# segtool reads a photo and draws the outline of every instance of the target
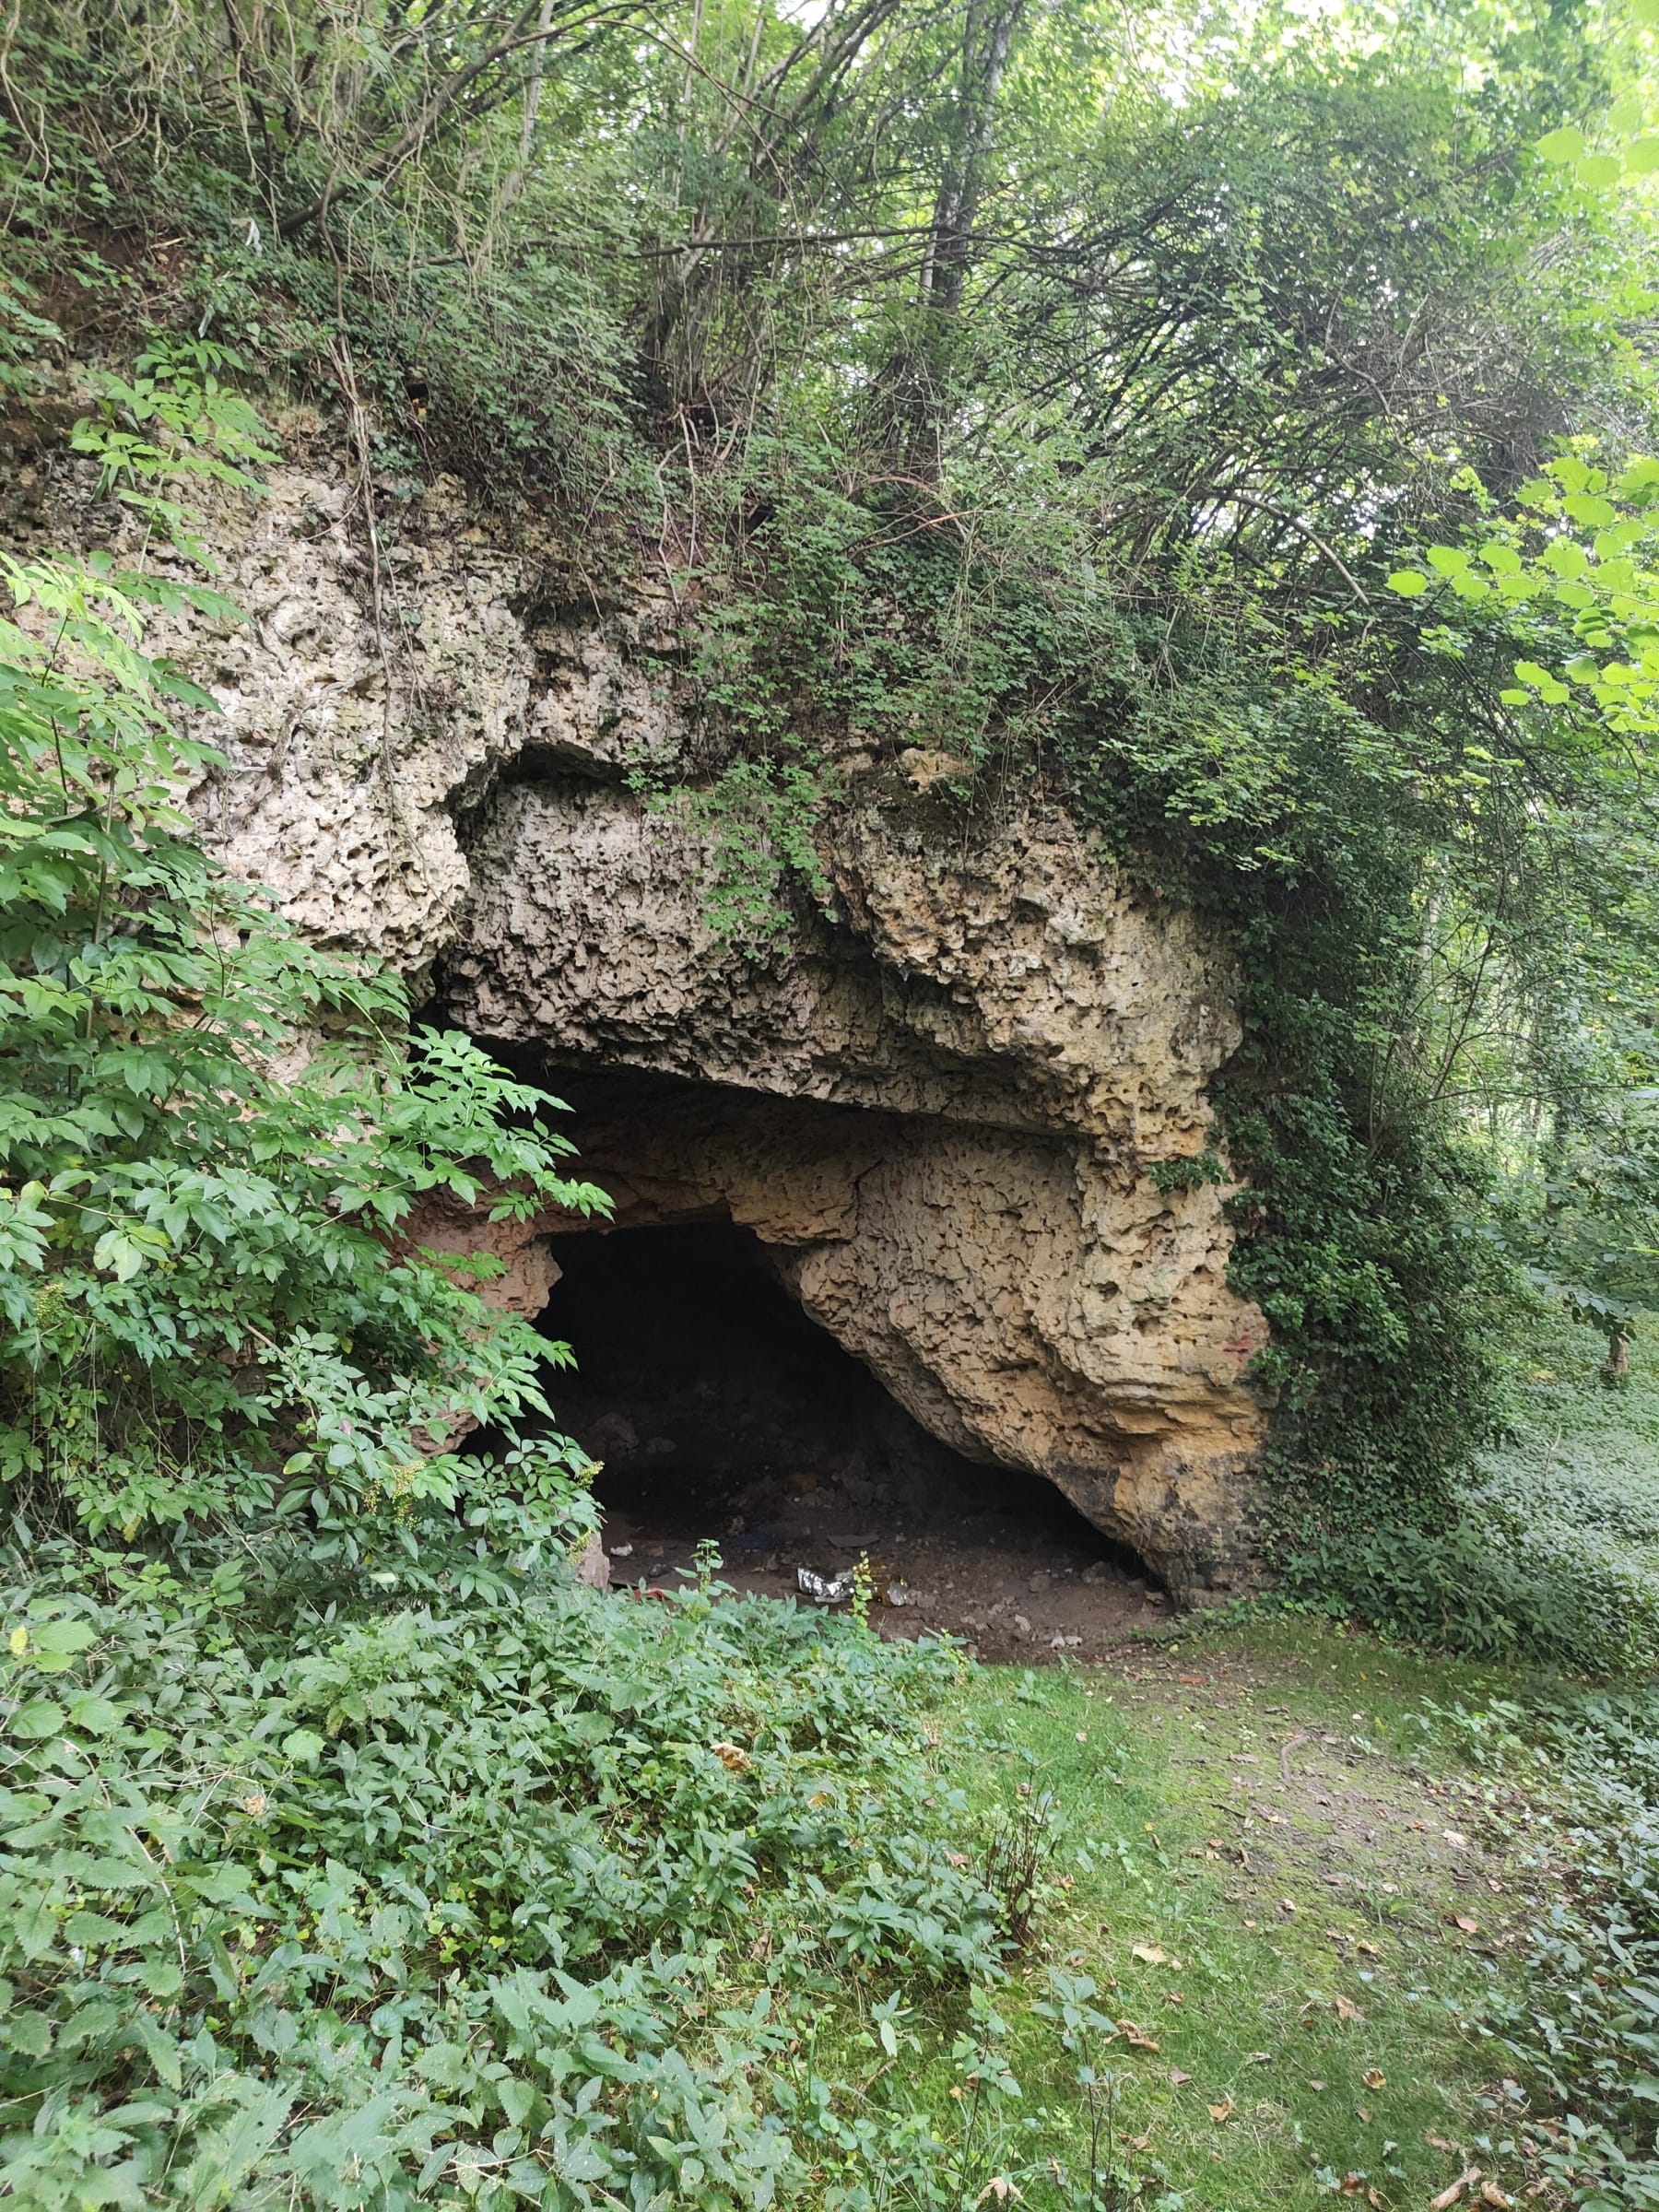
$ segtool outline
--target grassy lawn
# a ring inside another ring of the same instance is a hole
[[[994,2004],[1006,2033],[981,2034],[959,2004],[900,2020],[899,2053],[884,2065],[879,2020],[827,2029],[816,2062],[826,2076],[864,2085],[859,2099],[872,2112],[926,2108],[942,2139],[962,2147],[962,2180],[992,2192],[1005,2175],[1030,2203],[1072,2203],[1058,2171],[1088,2169],[1087,2100],[1053,2020],[1033,2008],[1053,1999],[1053,1971],[1096,1984],[1095,2006],[1118,2027],[1096,2054],[1120,2158],[1141,2188],[1121,2201],[1208,2212],[1316,2205],[1334,2195],[1390,2206],[1423,2206],[1472,2164],[1503,2198],[1527,2188],[1523,2116],[1468,2023],[1469,2006],[1518,1960],[1524,1925],[1553,1878],[1551,1826],[1536,1806],[1466,1766],[1424,1704],[1482,1706],[1511,1686],[1502,1674],[1390,1652],[1369,1639],[1299,1621],[1144,1646],[1124,1670],[978,1670],[941,1722],[951,1752],[945,1775],[971,1815],[1001,1803],[1018,1832],[1053,1799],[1051,1879],[1029,1948]],[[985,2092],[999,2053],[1021,2093]],[[957,2034],[982,2044],[980,2061],[948,2053]]]

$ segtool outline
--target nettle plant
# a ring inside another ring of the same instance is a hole
[[[549,1348],[525,1323],[490,1312],[478,1294],[483,1264],[438,1260],[404,1235],[412,1207],[428,1192],[488,1202],[494,1219],[555,1205],[592,1213],[604,1196],[564,1171],[571,1146],[545,1124],[554,1100],[503,1075],[462,1035],[411,1031],[394,979],[305,944],[257,892],[228,877],[196,844],[182,795],[218,758],[179,723],[213,700],[145,648],[146,621],[157,612],[241,618],[212,588],[97,553],[85,559],[3,558],[17,618],[0,624],[0,1476],[21,1525],[135,1541],[234,1523],[339,1571],[428,1575],[439,1571],[484,1572],[485,1533],[510,1522],[529,1550],[571,1540],[589,1520],[574,1446],[515,1441],[511,1466],[432,1447],[470,1429],[547,1414],[537,1380]],[[151,348],[130,380],[105,379],[100,413],[76,426],[75,446],[99,462],[101,490],[139,514],[145,543],[186,544],[182,488],[203,476],[245,489],[261,453],[253,413],[219,382],[226,356],[196,345]]]

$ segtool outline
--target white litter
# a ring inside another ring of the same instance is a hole
[[[852,1594],[854,1578],[851,1572],[826,1578],[805,1567],[797,1569],[797,1587],[801,1594],[821,1606],[832,1606],[843,1602]]]

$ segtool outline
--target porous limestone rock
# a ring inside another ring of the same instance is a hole
[[[444,477],[416,497],[364,499],[337,427],[312,409],[276,409],[273,428],[287,457],[255,495],[199,483],[191,489],[215,585],[244,618],[155,618],[147,649],[173,657],[218,702],[194,729],[226,757],[191,795],[206,834],[235,871],[267,887],[291,919],[317,939],[372,951],[418,982],[453,935],[472,881],[460,838],[468,806],[521,755],[559,759],[572,746],[593,764],[650,763],[671,747],[671,704],[686,683],[671,593],[659,578],[605,593],[539,524],[486,531],[460,485]],[[0,480],[0,530],[17,553],[101,546],[130,556],[147,535],[127,509],[95,499],[96,465],[52,445],[18,454]],[[199,584],[199,565],[146,541],[147,565]],[[83,370],[64,371],[63,414],[89,403]]]
[[[625,1089],[576,1129],[588,1171],[616,1191],[621,1226],[724,1215],[753,1227],[805,1308],[870,1367],[921,1421],[957,1449],[1047,1476],[1104,1530],[1133,1544],[1183,1596],[1250,1584],[1252,1473],[1266,1417],[1247,1373],[1266,1324],[1225,1281],[1231,1235],[1216,1185],[1160,1193],[1152,1170],[1214,1145],[1206,1086],[1239,1039],[1230,962],[1192,918],[1132,893],[1090,841],[1053,810],[965,830],[952,795],[960,764],[943,756],[850,751],[824,830],[830,898],[762,961],[723,943],[708,919],[711,848],[685,800],[638,795],[634,770],[692,783],[716,755],[696,716],[682,609],[651,574],[603,588],[535,525],[487,526],[453,482],[405,500],[366,500],[327,421],[293,410],[278,424],[288,456],[261,499],[217,494],[205,535],[245,624],[172,620],[154,635],[220,703],[210,735],[228,758],[193,796],[206,831],[234,869],[268,885],[290,917],[318,938],[377,952],[439,996],[449,1018],[522,1057],[680,1079],[671,1095]],[[120,541],[122,517],[92,505],[88,466],[55,453],[17,474],[6,520],[15,545]],[[497,1247],[509,1268],[497,1295],[529,1312],[553,1280],[556,1218],[512,1231],[432,1218],[432,1241]]]

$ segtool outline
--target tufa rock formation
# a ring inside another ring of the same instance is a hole
[[[747,959],[709,924],[710,837],[668,775],[693,784],[711,759],[686,664],[684,618],[661,586],[605,593],[555,549],[486,528],[450,483],[375,519],[327,453],[321,422],[294,415],[266,499],[223,503],[209,528],[223,590],[248,612],[247,626],[190,627],[165,641],[224,709],[214,737],[230,761],[194,795],[209,839],[312,935],[383,955],[454,1022],[532,1068],[638,1071],[601,1084],[576,1135],[587,1171],[616,1195],[618,1227],[727,1218],[756,1231],[796,1299],[933,1433],[966,1455],[1024,1468],[1054,1483],[1102,1530],[1135,1547],[1183,1600],[1250,1586],[1252,1472],[1266,1416],[1247,1374],[1267,1326],[1226,1284],[1231,1233],[1213,1184],[1160,1192],[1152,1171],[1214,1143],[1205,1086],[1239,1041],[1230,960],[1192,918],[1132,895],[1091,842],[1053,810],[965,830],[941,756],[846,757],[822,835],[829,893],[764,959]],[[24,470],[14,535],[57,544],[99,534],[79,465],[58,455]],[[491,1235],[510,1266],[500,1295],[534,1312],[557,1273],[557,1218]],[[477,1245],[478,1224],[432,1216],[429,1239]]]

